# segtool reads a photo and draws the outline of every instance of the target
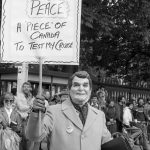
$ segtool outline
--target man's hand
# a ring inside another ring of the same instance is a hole
[[[37,112],[41,111],[45,113],[46,109],[45,104],[45,98],[42,96],[36,96],[35,100],[33,102],[33,112]]]

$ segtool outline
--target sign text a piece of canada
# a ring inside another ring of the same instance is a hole
[[[78,65],[79,63],[80,34],[81,6],[81,0],[10,0],[3,0],[2,16],[1,41],[1,57],[4,62],[23,62],[36,63],[38,62],[37,57],[43,57],[44,63],[51,64],[63,64]]]

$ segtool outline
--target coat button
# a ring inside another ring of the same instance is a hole
[[[85,136],[83,133],[81,136],[82,139],[86,137]]]
[[[72,126],[70,126],[72,125],[68,126],[66,130],[69,134],[73,132],[73,130],[74,130]]]

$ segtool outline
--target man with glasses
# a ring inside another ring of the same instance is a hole
[[[101,145],[111,140],[111,135],[106,127],[105,122],[105,116],[103,112],[96,109],[92,107],[87,103],[90,98],[92,89],[92,82],[90,77],[88,73],[84,71],[80,71],[73,74],[70,78],[68,82],[69,92],[69,98],[62,103],[45,108],[44,98],[39,96],[34,100],[32,113],[30,115],[27,127],[26,134],[29,139],[35,141],[40,141],[47,136],[50,141],[49,149],[52,150],[101,150]],[[39,123],[38,113],[40,110],[42,113],[42,119]]]

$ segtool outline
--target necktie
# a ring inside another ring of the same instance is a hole
[[[88,111],[88,104],[86,103],[81,107],[78,105],[74,103],[73,104],[74,108],[79,112],[79,117],[83,125],[85,125],[86,120]]]

